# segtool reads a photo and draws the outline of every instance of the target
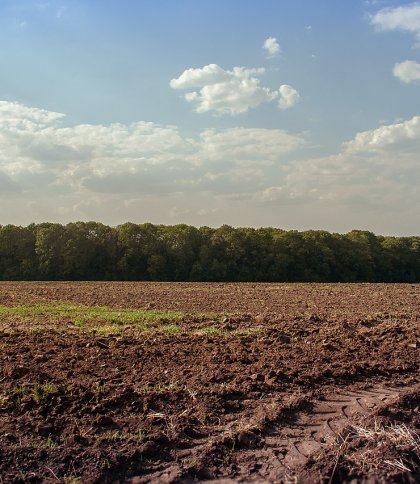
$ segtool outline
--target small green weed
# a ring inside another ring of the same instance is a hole
[[[20,385],[12,389],[11,394],[12,399],[19,405],[26,400],[32,400],[39,404],[48,400],[51,396],[59,393],[57,386],[53,383],[44,383],[46,384],[24,385]]]
[[[46,440],[42,441],[33,441],[31,445],[33,448],[42,449],[54,449],[59,448],[59,444],[56,442],[50,437],[49,436]]]

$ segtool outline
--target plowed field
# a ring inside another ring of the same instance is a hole
[[[212,284],[156,283],[0,283],[0,482],[133,483],[162,482],[338,482],[367,479],[371,482],[418,482],[420,478],[420,394],[419,361],[420,285],[332,284]]]

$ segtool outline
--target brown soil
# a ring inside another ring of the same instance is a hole
[[[138,283],[1,283],[0,306],[56,301],[69,301],[86,305],[158,309],[178,309],[188,314],[178,323],[181,333],[140,332],[128,326],[120,334],[107,336],[81,331],[70,324],[51,323],[46,316],[42,326],[7,318],[0,321],[0,482],[212,482],[339,482],[354,479],[382,482],[417,482],[420,476],[419,448],[407,439],[406,446],[396,446],[378,436],[360,436],[354,428],[403,425],[418,439],[419,425],[419,357],[420,285],[330,284],[200,284]],[[211,333],[198,331],[211,327]]]

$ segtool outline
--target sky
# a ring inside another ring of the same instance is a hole
[[[116,226],[124,222],[173,224],[184,223],[200,226],[271,226],[296,230],[321,229],[344,233],[356,228],[386,235],[419,235],[420,209],[420,2],[377,0],[284,0],[0,0],[0,224],[26,225],[30,223],[93,220]]]

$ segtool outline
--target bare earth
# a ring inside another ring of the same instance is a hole
[[[0,320],[0,482],[130,482],[134,483],[161,482],[333,482],[368,479],[372,482],[417,482],[420,478],[420,395],[419,362],[420,285],[348,284],[230,284],[178,283],[0,283],[0,306],[15,306],[58,302],[118,308],[170,309],[184,312],[177,332],[139,331],[127,324],[120,333],[107,335],[81,330],[70,321],[54,322],[45,317],[41,324],[8,316]],[[389,436],[399,434],[398,443]]]

